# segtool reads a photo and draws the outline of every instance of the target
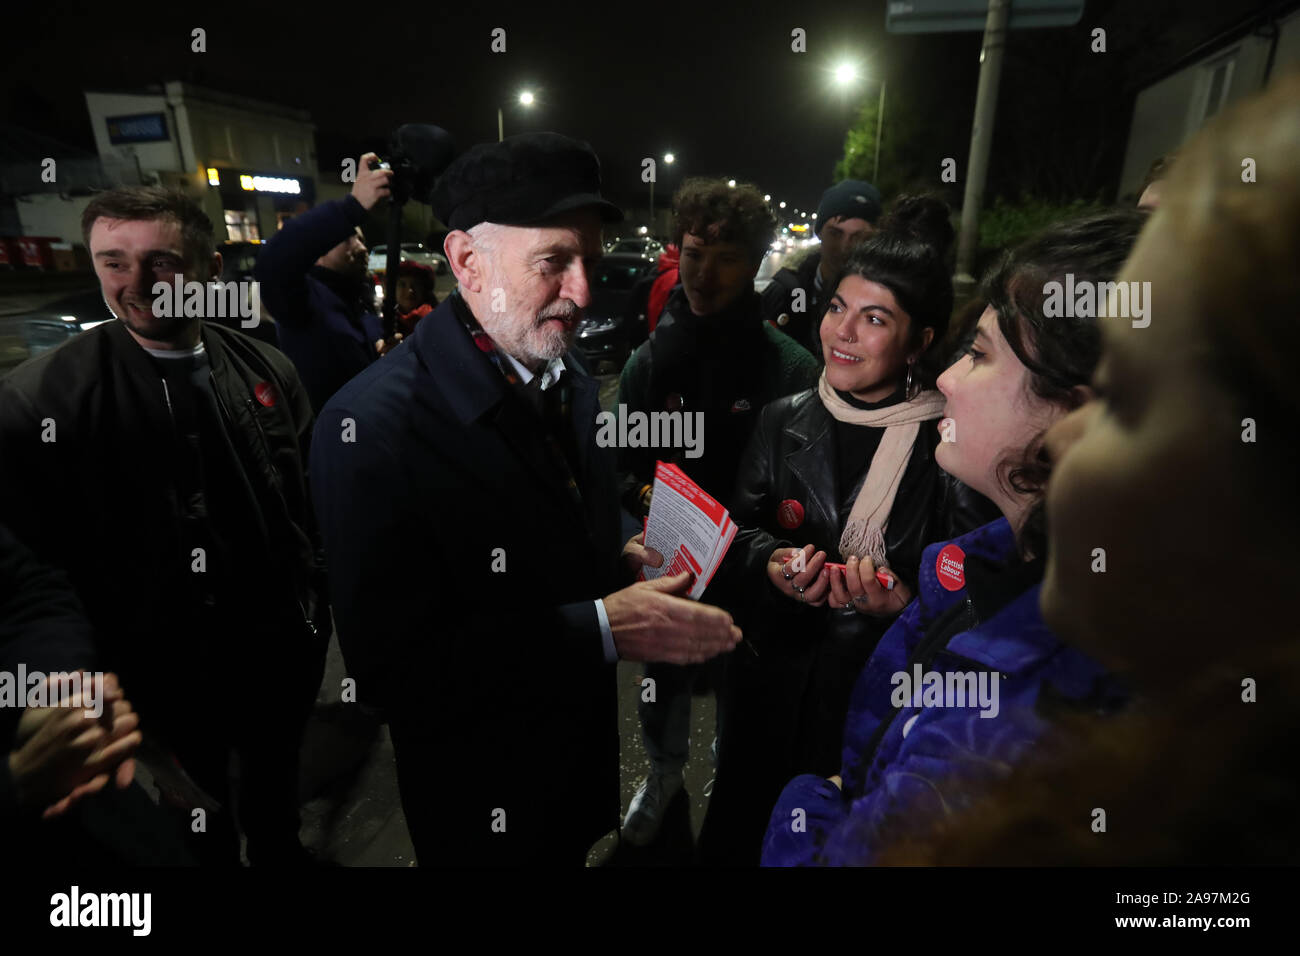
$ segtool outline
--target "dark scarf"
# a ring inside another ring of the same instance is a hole
[[[685,293],[679,287],[669,299],[652,341],[651,410],[708,410],[725,404],[728,412],[736,396],[755,397],[761,385],[762,353],[766,341],[762,330],[759,295],[751,289],[722,311],[706,317],[697,316],[691,311]]]

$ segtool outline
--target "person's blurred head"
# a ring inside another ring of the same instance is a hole
[[[820,238],[821,272],[826,279],[836,277],[842,270],[853,246],[870,236],[874,232],[882,211],[880,193],[872,184],[859,180],[843,180],[824,192],[818,206],[814,232]]]
[[[761,192],[748,183],[730,187],[725,180],[697,178],[686,181],[674,197],[673,242],[681,248],[679,270],[684,292],[691,310],[696,316],[709,316],[724,310],[753,288],[753,280],[776,232],[776,222]]]
[[[908,197],[875,233],[855,248],[842,269],[819,328],[828,385],[866,401],[881,401],[901,387],[910,367],[915,390],[933,385],[933,370],[922,360],[933,345],[944,338],[953,304],[953,291],[945,257],[953,235],[943,202],[927,197]]]
[[[82,217],[83,236],[107,306],[138,340],[163,346],[190,340],[196,333],[198,318],[179,315],[164,317],[154,316],[154,285],[162,281],[172,287],[178,274],[183,281],[206,282],[221,275],[221,254],[215,252],[211,221],[197,201],[181,191],[156,187],[126,187],[97,194],[87,206]]]
[[[333,247],[316,261],[316,265],[355,279],[361,279],[366,275],[368,252],[360,227],[356,227],[352,235]]]
[[[985,278],[981,295],[988,304],[964,353],[937,381],[947,400],[944,439],[936,449],[936,460],[943,469],[996,503],[1016,528],[1024,552],[1041,557],[1045,546],[1040,495],[1051,469],[1042,451],[1042,438],[1050,426],[1090,397],[1087,388],[1100,353],[1099,319],[1087,314],[1047,315],[1048,286],[1072,276],[1073,285],[1113,281],[1135,241],[1146,216],[1132,209],[1103,213],[1053,226],[1005,255]]]
[[[1165,180],[1170,173],[1173,157],[1172,153],[1157,158],[1150,167],[1139,189],[1139,196],[1137,208],[1148,212],[1153,211],[1160,205]]]
[[[1209,124],[1179,155],[1160,206],[1123,272],[1124,281],[1150,281],[1153,303],[1147,328],[1120,321],[1106,323],[1097,399],[1058,426],[1048,441],[1057,462],[1047,499],[1051,546],[1041,601],[1050,626],[1110,666],[1135,672],[1145,687],[1182,688],[1196,674],[1216,670],[1239,689],[1240,679],[1259,671],[1270,646],[1295,658],[1281,608],[1293,582],[1293,555],[1298,532],[1296,422],[1300,416],[1293,370],[1300,346],[1300,173],[1300,73]],[[1244,156],[1270,171],[1267,187],[1242,180]],[[1105,549],[1106,573],[1094,572],[1097,549]]]
[[[405,314],[424,304],[432,304],[435,297],[435,275],[431,268],[418,263],[406,262],[401,265],[396,285],[395,296],[398,309]]]

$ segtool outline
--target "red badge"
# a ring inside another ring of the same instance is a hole
[[[276,405],[279,399],[278,392],[273,384],[266,382],[260,382],[254,388],[254,393],[257,400],[265,407],[272,407]]]
[[[960,547],[954,544],[948,544],[939,552],[935,567],[938,580],[942,587],[950,591],[961,590],[964,586],[964,552]]]
[[[795,499],[785,499],[779,505],[777,511],[777,518],[780,525],[787,530],[791,530],[800,527],[804,520],[804,507]]]

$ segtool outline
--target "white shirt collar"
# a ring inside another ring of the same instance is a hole
[[[562,358],[551,359],[543,371],[540,387],[543,391],[547,390],[558,381],[565,368]],[[522,383],[526,385],[533,379],[534,373],[511,355],[503,350],[499,349],[500,354],[508,360],[520,376]]]

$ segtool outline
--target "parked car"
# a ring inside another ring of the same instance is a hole
[[[23,362],[57,346],[80,332],[113,319],[98,288],[59,299],[32,312],[0,317],[0,376]]]
[[[628,313],[632,291],[639,281],[655,270],[655,261],[636,253],[613,253],[604,256],[593,268],[591,282],[592,300],[578,329],[577,346],[597,374],[606,366],[613,365],[613,371],[618,371],[626,361],[630,353],[633,336]]]
[[[101,290],[96,288],[64,297],[30,312],[0,317],[0,376],[28,359],[58,346],[71,337],[115,318],[105,302]],[[264,313],[259,324],[251,328],[243,328],[238,317],[211,320],[278,347],[278,334],[271,316]],[[223,244],[223,281],[251,281],[251,262],[246,263],[247,272],[237,260],[233,265],[227,257],[228,245],[253,245],[247,243]]]
[[[764,256],[754,280],[755,291],[761,294],[771,282],[773,275],[782,267],[782,262],[785,257],[783,252],[777,252],[773,249],[769,249]]]
[[[431,250],[421,242],[401,243],[400,259],[413,261],[432,267],[437,275],[445,275],[449,273],[449,266],[444,256]],[[387,244],[380,244],[371,249],[368,260],[368,270],[372,273],[382,274],[387,266]]]
[[[654,260],[663,252],[664,247],[662,243],[655,239],[643,236],[614,239],[606,248],[606,254],[634,254]]]

